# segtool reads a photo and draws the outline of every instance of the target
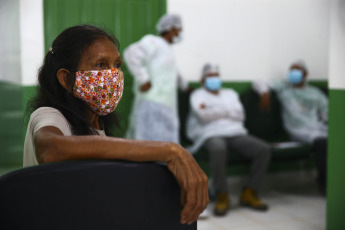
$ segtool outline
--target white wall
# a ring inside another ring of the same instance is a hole
[[[20,43],[19,14],[19,0],[0,0],[0,80],[20,84],[21,80],[20,52]]]
[[[251,80],[259,78],[267,78],[284,77],[290,62],[298,58],[304,58],[310,68],[310,79],[327,79],[330,49],[338,49],[331,45],[335,42],[343,44],[344,30],[338,30],[339,36],[333,36],[333,40],[329,42],[330,24],[330,6],[332,1],[323,0],[185,0],[168,0],[168,11],[182,14],[184,25],[184,40],[174,47],[182,75],[189,80],[198,80],[202,66],[206,62],[214,62],[220,65],[223,79],[230,80]],[[0,0],[0,79],[23,83],[25,85],[35,84],[37,71],[42,62],[44,54],[43,31],[43,0]],[[339,20],[345,13],[339,14],[343,8],[336,9],[337,5],[332,11],[332,20]],[[340,6],[344,0],[338,0]],[[344,24],[333,24],[339,27]],[[334,62],[338,59],[333,57]],[[333,81],[336,87],[337,82]]]
[[[25,85],[32,85],[36,83],[37,75],[37,71],[42,63],[44,51],[43,18],[43,0],[0,0],[0,66],[0,80],[2,80]]]
[[[205,62],[219,63],[223,79],[241,81],[262,78],[266,79],[280,77],[285,77],[287,69],[293,60],[303,58],[308,64],[311,79],[327,79],[328,72],[330,4],[329,0],[204,0],[168,0],[168,12],[178,13],[183,17],[184,29],[184,39],[181,43],[174,46],[182,75],[189,80],[199,80],[202,66]]]
[[[332,0],[331,11],[331,23],[330,38],[330,42],[329,77],[330,78],[329,87],[333,89],[345,89],[345,0]]]
[[[43,0],[20,0],[20,30],[21,38],[20,42],[21,46],[21,65],[22,85],[32,85],[36,83],[37,77],[37,72],[42,64],[44,56],[44,44],[43,21]]]

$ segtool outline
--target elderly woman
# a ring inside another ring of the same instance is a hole
[[[151,161],[166,162],[168,168],[174,175],[181,187],[181,196],[184,207],[181,213],[181,223],[193,223],[209,202],[208,196],[207,178],[188,151],[177,144],[168,142],[140,141],[111,137],[113,128],[117,120],[114,111],[121,98],[124,85],[124,77],[121,70],[122,60],[118,50],[119,43],[116,39],[97,27],[88,25],[82,25],[68,28],[57,37],[45,57],[43,65],[39,71],[38,78],[38,92],[36,97],[31,100],[28,106],[28,111],[32,112],[29,120],[24,149],[24,166],[30,166],[44,163],[82,159],[115,159],[133,161]]]

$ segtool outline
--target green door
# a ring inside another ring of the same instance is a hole
[[[66,28],[72,26],[80,24],[92,24],[103,28],[117,37],[120,42],[120,52],[130,44],[138,40],[144,35],[150,33],[155,33],[155,25],[158,20],[166,11],[166,0],[44,0],[44,24],[45,50],[47,51],[56,36]],[[123,136],[127,127],[129,114],[132,106],[133,95],[132,90],[132,78],[124,66],[123,70],[125,75],[125,88],[122,100],[116,110],[120,117],[121,125],[123,129],[116,132],[118,136]]]

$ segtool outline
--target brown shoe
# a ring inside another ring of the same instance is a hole
[[[268,210],[268,206],[259,199],[256,193],[253,189],[249,188],[247,188],[243,190],[243,191],[240,198],[240,204],[247,207],[257,210],[262,211],[266,211]]]
[[[230,204],[230,200],[228,196],[228,193],[217,193],[216,196],[217,196],[216,203],[214,209],[214,214],[217,216],[224,216],[227,212],[229,208]]]

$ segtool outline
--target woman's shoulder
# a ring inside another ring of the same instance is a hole
[[[57,112],[62,113],[57,109],[52,107],[48,107],[44,106],[46,107],[41,107],[36,109],[34,112],[41,112],[39,111],[46,112]]]
[[[63,114],[57,109],[50,107],[41,107],[37,109],[31,114],[29,123],[31,123],[34,125],[46,125],[48,124],[56,126],[65,126],[69,127],[69,124],[67,120]]]
[[[56,127],[60,129],[64,135],[71,135],[71,129],[69,124],[67,120],[61,112],[57,109],[50,107],[40,107],[33,112],[30,117],[29,126],[33,128],[35,130],[37,130],[45,126],[52,126]]]
[[[55,114],[55,115],[64,117],[62,113],[57,109],[52,107],[41,107],[33,111],[30,117],[32,118],[37,116],[44,115]]]

